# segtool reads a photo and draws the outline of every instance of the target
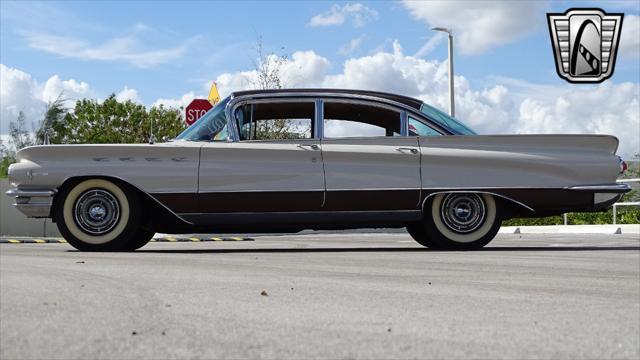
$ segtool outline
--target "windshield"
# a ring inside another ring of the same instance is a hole
[[[227,104],[231,98],[227,97],[206,113],[192,125],[183,131],[175,140],[198,141],[225,141],[228,135],[227,128],[227,120],[225,110]]]
[[[454,118],[431,106],[423,103],[420,110],[424,114],[430,119],[435,122],[457,135],[477,135],[477,133],[466,126]]]

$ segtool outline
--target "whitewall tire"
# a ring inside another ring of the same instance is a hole
[[[419,243],[431,248],[458,250],[471,250],[483,247],[493,239],[499,230],[501,223],[500,205],[492,195],[481,193],[461,193],[456,192],[436,194],[425,203],[424,213],[423,232],[410,231],[415,239],[414,234],[420,235],[423,241],[416,239]]]
[[[55,218],[60,232],[71,245],[80,250],[87,251],[110,251],[127,250],[132,247],[127,245],[136,241],[136,234],[140,235],[140,204],[137,195],[123,186],[106,179],[86,179],[69,185],[62,189],[56,196],[60,196],[54,209]]]

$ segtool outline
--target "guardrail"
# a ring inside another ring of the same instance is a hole
[[[640,206],[640,202],[621,202],[617,203],[613,204],[612,224],[616,225],[617,221],[617,207],[622,206]],[[629,179],[620,179],[616,180],[616,182],[621,183],[635,183],[640,182],[640,178],[633,178]],[[563,214],[563,219],[564,225],[568,225],[567,213]]]
[[[613,220],[613,224],[616,224],[617,220],[617,207],[622,206],[640,206],[640,202],[621,202],[619,203],[614,203],[613,206],[613,214],[612,216]],[[634,178],[630,179],[621,179],[617,180],[617,182],[622,183],[634,183],[640,182],[640,178]]]

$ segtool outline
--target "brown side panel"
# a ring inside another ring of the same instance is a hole
[[[408,190],[366,190],[361,191],[345,190],[327,191],[325,206],[321,210],[332,211],[366,211],[389,210],[414,210],[418,209],[418,201],[420,197],[420,189]]]
[[[198,193],[152,193],[148,195],[150,195],[165,206],[175,213],[195,213],[199,212],[198,203]]]
[[[320,211],[323,200],[323,191],[302,191],[298,192],[224,192],[210,193],[150,194],[176,213],[221,213],[244,212],[282,212],[305,211]]]
[[[485,189],[479,188],[477,189],[467,189],[470,191],[488,192],[498,194],[503,196],[520,202],[532,208],[536,213],[575,211],[589,211],[593,210],[593,193],[582,191],[576,191],[554,188],[520,188],[498,189]],[[424,190],[422,196],[423,200],[431,194],[437,192],[448,191],[445,189],[440,189],[436,190]],[[451,191],[463,191],[460,189],[451,189]]]
[[[590,192],[566,190],[564,189],[507,189],[494,192],[521,202],[529,206],[537,211],[546,211],[570,209],[577,211],[581,210],[585,211],[593,208],[593,194]]]
[[[327,193],[325,203],[323,207],[323,191],[277,192],[225,192],[196,194],[192,193],[178,193],[172,194],[164,193],[150,194],[155,198],[176,213],[220,213],[243,212],[284,212],[307,211],[368,211],[391,210],[418,210],[418,202],[420,195],[420,190],[373,190],[369,191],[331,191]]]

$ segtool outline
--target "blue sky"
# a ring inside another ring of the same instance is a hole
[[[479,2],[419,3],[368,1],[337,2],[333,1],[241,1],[233,2],[143,1],[139,2],[103,1],[27,2],[1,1],[0,6],[0,61],[3,65],[3,92],[12,91],[7,84],[17,83],[7,75],[27,74],[35,92],[63,89],[68,96],[103,98],[110,94],[134,89],[135,96],[128,97],[150,106],[159,99],[179,99],[190,93],[196,96],[205,94],[208,81],[238,76],[239,72],[252,70],[256,38],[262,37],[266,49],[291,56],[297,52],[312,51],[312,55],[291,65],[303,67],[316,61],[323,69],[305,69],[311,80],[294,82],[296,86],[382,87],[433,101],[435,105],[446,109],[444,87],[420,85],[420,79],[411,79],[411,64],[441,66],[447,57],[446,41],[429,28],[440,24],[453,27],[456,38],[455,66],[462,85],[461,101],[473,94],[484,94],[481,103],[494,110],[496,97],[506,88],[511,104],[496,107],[507,114],[501,116],[522,118],[523,105],[530,98],[557,113],[557,105],[544,95],[551,89],[570,98],[570,92],[598,90],[611,97],[617,86],[632,84],[627,102],[633,108],[640,79],[640,51],[637,40],[623,39],[624,49],[618,56],[615,72],[603,91],[601,87],[568,84],[556,74],[545,16],[546,12],[562,12],[571,7],[600,7],[609,12],[625,12],[624,32],[629,18],[629,38],[640,37],[637,27],[640,1],[584,2]],[[391,61],[375,54],[400,54],[405,58],[388,65],[413,82],[401,86],[393,82],[393,76],[376,84],[348,76],[347,63],[355,66]],[[27,106],[15,99],[4,96],[1,133],[5,133],[12,110]],[[462,114],[473,124],[483,126],[489,115],[483,115],[462,103]],[[432,81],[437,83],[442,77],[435,71]],[[47,89],[46,83],[57,74],[57,79]],[[636,126],[637,117],[630,116],[631,125]],[[528,130],[521,127],[511,130],[523,132]]]

